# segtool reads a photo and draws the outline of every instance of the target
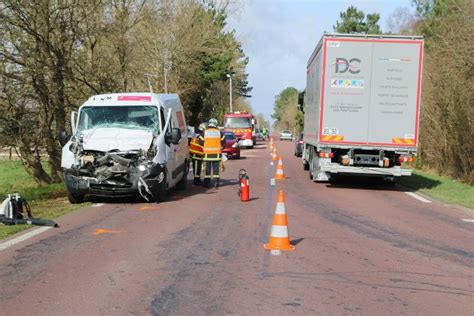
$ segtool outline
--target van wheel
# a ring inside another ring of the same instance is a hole
[[[187,177],[189,170],[189,164],[186,160],[185,163],[185,169],[183,173],[182,179],[176,184],[176,188],[179,190],[185,190],[187,187]]]
[[[67,190],[67,195],[68,199],[71,204],[79,204],[83,203],[84,199],[84,195],[76,194],[72,193],[68,191]]]
[[[162,174],[163,172],[163,181],[157,185],[157,187],[154,193],[154,197],[156,202],[165,202],[168,198],[168,184],[166,174],[166,173],[163,169]]]

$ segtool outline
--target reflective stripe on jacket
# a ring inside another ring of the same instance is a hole
[[[221,134],[218,128],[207,128],[204,134],[204,153],[205,155],[214,154],[221,154]]]
[[[189,148],[189,152],[192,154],[190,155],[202,157],[204,155],[204,151],[203,147],[197,137],[193,137],[191,140]]]

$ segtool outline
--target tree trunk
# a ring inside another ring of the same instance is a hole
[[[47,174],[42,165],[41,162],[40,156],[36,156],[27,144],[21,143],[19,145],[20,157],[22,161],[22,164],[25,170],[29,175],[33,177],[36,182],[40,185],[45,185],[50,184],[53,182],[51,177]]]

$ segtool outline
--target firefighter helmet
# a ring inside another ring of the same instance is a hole
[[[218,122],[215,118],[211,118],[208,123],[208,127],[212,127],[216,128],[218,124]]]

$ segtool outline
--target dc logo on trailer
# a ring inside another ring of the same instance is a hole
[[[335,65],[335,72],[338,73],[344,73],[348,71],[352,74],[356,74],[360,72],[360,68],[359,64],[361,63],[361,60],[357,58],[353,58],[349,60],[348,60],[344,58],[336,58]]]

